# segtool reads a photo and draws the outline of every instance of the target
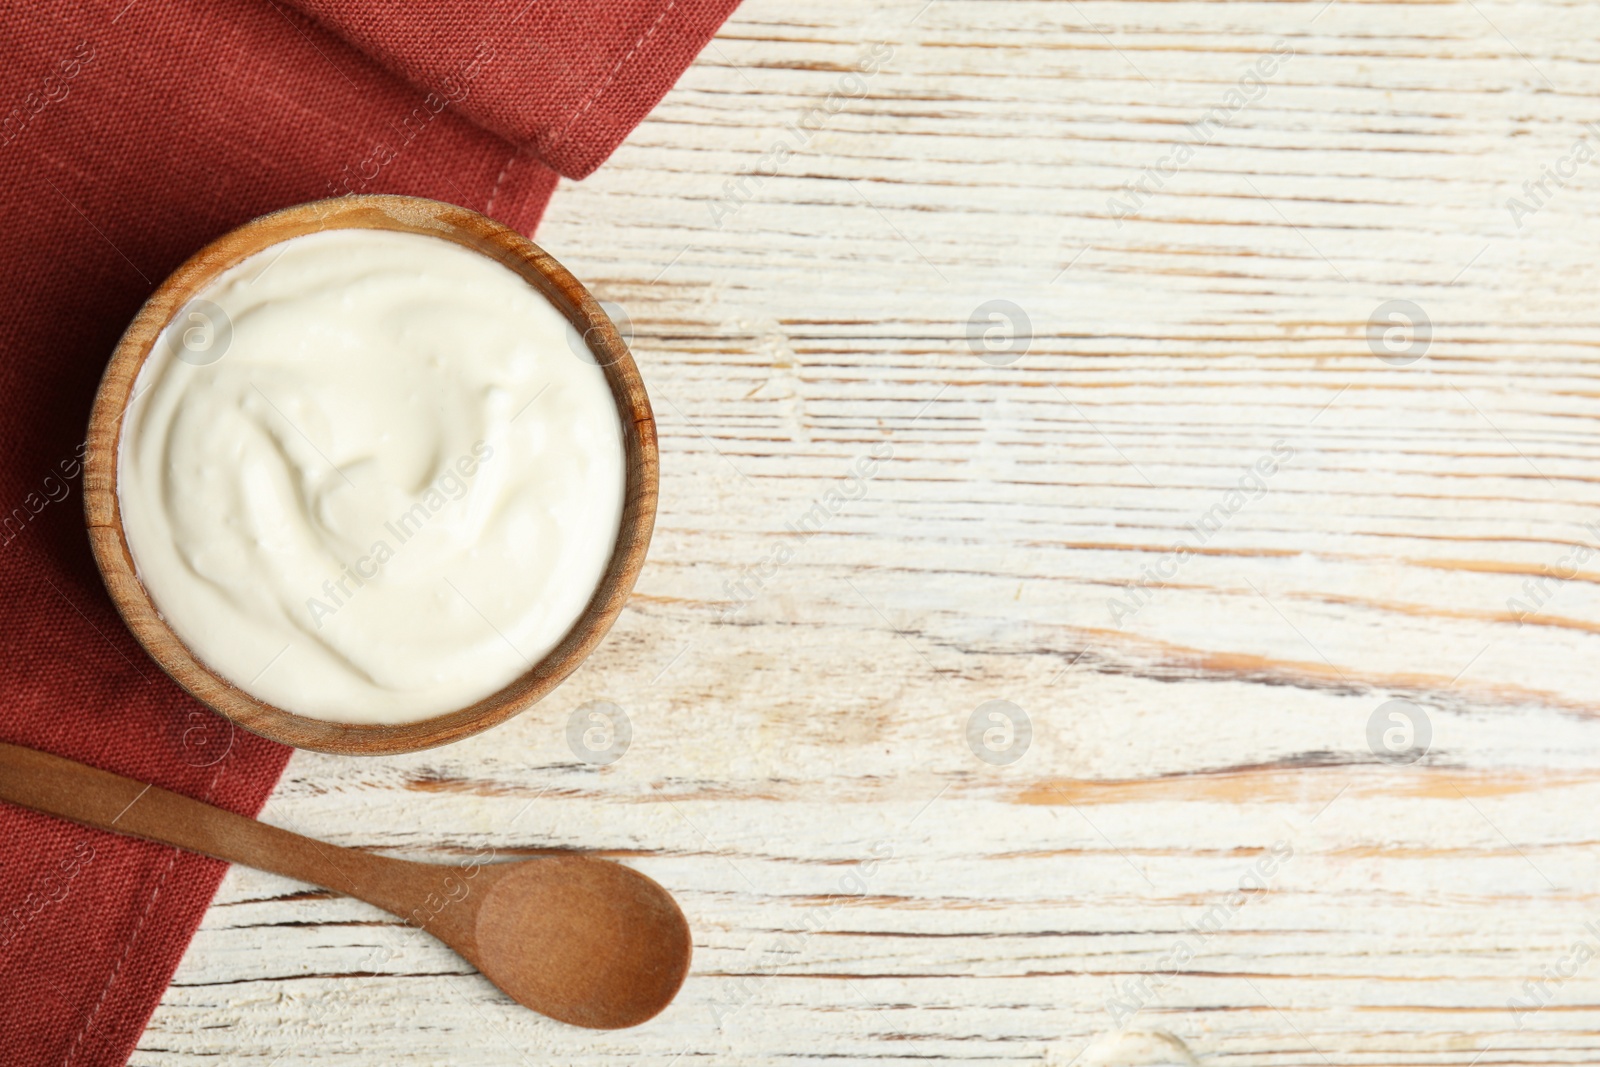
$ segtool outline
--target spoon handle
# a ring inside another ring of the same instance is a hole
[[[368,854],[317,841],[154,786],[36,750],[0,743],[0,799],[99,829],[133,836],[278,874],[364,899],[392,911],[408,906],[409,893],[397,900],[383,889],[411,863]]]

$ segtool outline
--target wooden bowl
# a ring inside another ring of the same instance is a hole
[[[133,633],[158,664],[190,694],[247,730],[292,746],[337,754],[388,754],[415,751],[452,742],[502,723],[547,695],[595,649],[620,613],[642,567],[652,532],[658,493],[658,452],[653,416],[642,380],[618,331],[588,291],[554,259],[522,235],[472,210],[425,199],[382,195],[355,195],[293,206],[251,221],[206,246],[175,271],[146,302],[116,347],[98,390],[90,419],[84,480],[86,519],[93,553],[114,604]],[[617,541],[602,580],[573,627],[550,653],[508,686],[468,707],[419,722],[389,725],[337,723],[299,715],[261,701],[216,674],[192,652],[161,617],[136,573],[121,521],[118,498],[118,447],[124,413],[137,377],[158,336],[175,314],[222,272],[250,256],[289,238],[330,229],[381,229],[439,237],[487,255],[516,272],[546,296],[584,336],[613,393],[623,432],[626,464],[625,498]]]

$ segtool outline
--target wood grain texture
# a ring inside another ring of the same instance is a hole
[[[1550,1064],[1600,1061],[1600,969],[1593,876],[1600,747],[1593,662],[1600,616],[1600,374],[1595,167],[1571,162],[1600,109],[1593,9],[1561,3],[824,2],[803,7],[750,0],[652,117],[596,177],[558,192],[539,239],[603,299],[624,306],[661,431],[662,501],[650,561],[606,645],[554,696],[503,729],[433,752],[375,762],[299,754],[264,817],[341,843],[420,858],[581,848],[630,862],[677,893],[696,931],[695,969],[677,1003],[644,1029],[595,1038],[530,1016],[420,940],[380,968],[371,951],[406,934],[370,908],[243,870],[231,874],[133,1061],[138,1066],[442,1064],[1115,1063],[1097,1042],[1120,1026],[1173,1031],[1203,1065]],[[1025,709],[1033,737],[1021,760],[994,766],[968,748],[968,717],[994,699]],[[624,707],[633,735],[622,759],[594,766],[568,744],[568,717],[592,700]],[[1432,323],[1424,358],[1399,367],[1375,356],[1368,321],[1388,301],[1412,301]],[[1023,308],[1033,337],[1018,360],[991,366],[969,344],[969,317],[992,299]],[[1432,732],[1426,757],[1394,764],[1368,725],[1391,699],[1410,700]],[[1179,167],[1169,159],[1242,84],[1247,97]],[[1292,453],[1237,508],[1229,494],[1279,442]],[[1281,41],[1294,50],[1258,88],[1244,76]],[[1150,172],[1134,215],[1107,208]],[[865,78],[875,41],[893,55]]]

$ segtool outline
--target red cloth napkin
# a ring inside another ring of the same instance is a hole
[[[95,385],[118,336],[152,288],[199,246],[255,215],[293,203],[349,191],[410,193],[467,205],[530,233],[561,172],[577,178],[597,167],[656,102],[731,11],[736,0],[586,0],[419,5],[373,0],[85,0],[80,3],[0,4],[0,193],[6,209],[0,263],[0,576],[4,653],[0,658],[0,739],[57,753],[254,815],[282,772],[289,750],[234,729],[180,692],[133,641],[105,595],[87,547],[80,501],[82,442]],[[0,803],[0,1065],[95,1067],[126,1063],[225,870],[225,864],[83,828]]]

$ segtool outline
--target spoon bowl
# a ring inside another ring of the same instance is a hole
[[[604,861],[565,856],[484,867],[480,873],[491,878],[477,908],[470,946],[455,946],[486,977],[515,1000],[560,1021],[587,1028],[612,1029],[635,1026],[656,1015],[674,998],[686,977],[693,947],[689,927],[678,905],[656,882],[630,868]]]

